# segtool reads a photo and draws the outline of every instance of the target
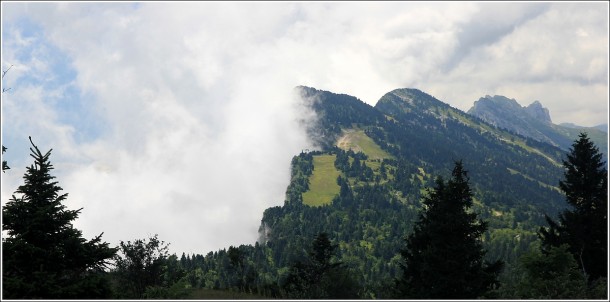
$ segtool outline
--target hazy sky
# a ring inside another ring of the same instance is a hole
[[[2,1],[2,71],[13,65],[3,80],[2,109],[2,141],[11,170],[2,175],[2,201],[3,205],[21,183],[25,167],[30,164],[28,138],[29,134],[43,151],[54,148],[51,158],[59,184],[69,196],[65,204],[72,209],[84,208],[75,224],[88,239],[104,231],[104,239],[112,244],[159,234],[160,239],[171,243],[171,252],[204,253],[233,245],[254,244],[264,208],[283,204],[291,157],[312,146],[304,134],[303,125],[315,118],[292,94],[297,84],[352,95],[372,105],[387,92],[397,88],[418,88],[465,112],[484,95],[504,95],[526,106],[538,99],[550,112],[553,123],[570,122],[591,127],[608,121],[608,3],[412,2],[240,2],[159,3],[61,2],[23,3]]]

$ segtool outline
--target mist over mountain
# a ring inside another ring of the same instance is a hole
[[[402,297],[397,280],[403,276],[405,237],[421,231],[424,242],[433,236],[439,244],[430,249],[433,263],[442,263],[437,255],[450,262],[474,251],[477,263],[495,263],[492,284],[505,286],[502,292],[486,287],[476,297],[488,298],[487,294],[510,298],[521,297],[509,287],[523,276],[519,270],[524,256],[539,248],[538,230],[548,223],[546,217],[555,217],[569,205],[559,184],[564,176],[566,151],[549,139],[558,137],[547,129],[555,129],[548,110],[538,101],[522,108],[515,100],[500,96],[483,98],[474,104],[481,117],[461,111],[423,91],[411,88],[395,89],[386,93],[372,106],[353,96],[301,86],[294,88],[294,95],[310,118],[301,122],[308,141],[313,143],[313,150],[303,149],[292,157],[284,198],[262,212],[257,241],[202,254],[175,254],[164,259],[163,284],[132,296],[182,298],[191,295],[208,298],[218,296],[236,298],[235,293],[245,294],[245,298],[340,298],[391,299]],[[443,282],[458,280],[467,286],[473,282],[459,273],[472,271],[461,264],[447,269],[444,262],[440,271],[446,278]],[[418,226],[433,206],[440,215],[426,232]],[[451,191],[439,191],[448,178],[454,179],[454,167],[460,166],[462,186],[450,181],[446,185]],[[459,218],[467,217],[479,231],[472,233],[464,230],[465,222]],[[475,247],[450,241],[461,236],[477,243]],[[254,182],[235,180],[231,185],[238,188]],[[117,284],[125,280],[119,273],[110,276]],[[268,173],[265,169],[256,168],[256,174]],[[269,191],[269,185],[258,186]],[[275,146],[271,151],[287,146]],[[451,207],[439,207],[441,202]]]
[[[555,215],[566,204],[557,186],[563,172],[561,164],[565,151],[557,146],[506,130],[453,107],[418,89],[396,89],[383,95],[374,107],[352,96],[300,86],[295,89],[318,116],[316,124],[309,129],[310,136],[321,146],[319,150],[295,155],[291,165],[291,182],[287,189],[284,205],[269,208],[264,212],[259,231],[259,246],[266,246],[276,266],[285,267],[304,257],[307,244],[318,232],[325,232],[338,244],[341,260],[349,266],[358,282],[367,288],[365,296],[380,298],[386,297],[383,289],[398,275],[396,252],[402,246],[404,237],[411,229],[421,205],[421,198],[439,175],[446,178],[456,161],[461,160],[468,171],[475,199],[474,210],[491,226],[483,239],[488,259],[501,259],[511,264],[535,242],[537,228],[545,223],[543,214]],[[513,100],[496,97],[503,109],[515,112],[523,119],[540,124],[550,123],[549,112],[538,102],[524,109]]]
[[[290,164],[290,178],[282,205],[267,208],[263,212],[256,243],[230,247],[204,255],[182,255],[179,262],[185,269],[191,287],[252,293],[275,298],[342,298],[391,299],[399,297],[397,280],[403,276],[405,237],[422,230],[419,223],[434,204],[430,203],[455,166],[463,167],[468,184],[468,215],[476,216],[484,230],[474,236],[480,245],[479,262],[505,264],[497,282],[502,290],[489,290],[484,297],[520,298],[523,294],[513,287],[517,279],[525,290],[536,287],[523,277],[522,262],[540,248],[539,229],[548,223],[545,215],[554,218],[569,205],[559,183],[564,178],[566,150],[556,144],[557,139],[568,139],[548,130],[554,128],[548,111],[539,101],[522,108],[515,100],[500,96],[482,98],[475,104],[481,117],[461,111],[421,90],[410,88],[396,89],[384,94],[373,107],[354,96],[300,86],[295,88],[296,94],[316,116],[305,126],[309,140],[315,143],[315,150],[304,149],[293,157]],[[452,234],[434,239],[451,248],[443,253],[434,248],[430,253],[437,264],[439,252],[445,260],[458,253],[453,249],[461,244],[447,244],[445,239],[459,236]],[[471,283],[468,278],[457,278],[456,271],[463,271],[462,266],[446,270],[444,265],[441,270],[447,281],[460,280]],[[462,225],[455,219],[439,220],[443,234]],[[457,202],[454,191],[443,193],[450,205]],[[424,232],[423,239],[435,236]]]

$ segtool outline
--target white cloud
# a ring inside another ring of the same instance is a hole
[[[536,100],[541,101],[550,110],[554,123],[569,122],[590,126],[607,122],[608,104],[608,25],[607,4],[554,3],[546,9],[535,13],[532,17],[521,22],[495,42],[474,49],[452,70],[436,82],[432,82],[428,90],[442,100],[449,102],[458,108],[465,110],[471,107],[473,101],[486,94],[492,95],[498,94],[517,99],[524,106]],[[575,104],[581,109],[575,111]]]
[[[282,204],[289,177],[290,158],[310,145],[298,120],[311,116],[294,97],[292,89],[299,84],[353,95],[373,105],[387,91],[402,87],[419,88],[466,111],[476,99],[487,94],[504,94],[525,104],[537,99],[550,109],[554,122],[569,121],[588,125],[603,122],[607,104],[608,16],[598,12],[600,5],[561,4],[423,3],[368,2],[344,3],[153,3],[145,2],[135,6],[129,3],[3,3],[3,64],[16,64],[11,86],[21,86],[18,93],[3,96],[3,134],[13,154],[27,153],[27,135],[32,135],[43,149],[53,147],[59,182],[68,194],[70,208],[85,207],[76,225],[90,237],[105,231],[106,241],[131,240],[158,233],[161,239],[172,243],[173,252],[203,252],[254,241],[264,208]],[[75,71],[63,89],[48,90],[50,83],[21,84],[37,75],[53,76],[56,66]],[[91,119],[70,120],[70,107],[61,101],[68,93],[66,87],[80,89],[80,102],[90,111]],[[2,201],[17,187],[23,171],[17,168],[26,164],[26,157],[13,159],[14,169],[3,178]],[[102,127],[106,126],[84,142],[74,137],[90,134],[83,129]],[[55,58],[55,48],[70,59],[67,63]],[[43,31],[23,27],[24,20],[41,27]],[[24,55],[31,48],[39,51]]]

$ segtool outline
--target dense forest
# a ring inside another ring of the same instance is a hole
[[[399,89],[386,94],[374,108],[353,97],[299,87],[302,96],[319,116],[318,123],[307,131],[321,146],[319,150],[295,155],[291,163],[291,178],[284,205],[269,208],[263,212],[258,242],[223,249],[205,254],[169,254],[167,238],[128,238],[113,248],[99,236],[87,241],[71,223],[81,211],[69,211],[62,203],[68,198],[52,175],[51,151],[44,153],[32,142],[33,165],[27,168],[23,184],[3,207],[3,292],[3,298],[89,299],[216,298],[219,292],[231,298],[307,299],[607,299],[607,167],[599,150],[583,132],[567,154],[558,148],[492,126],[415,89]],[[320,192],[318,181],[337,183]],[[351,147],[336,143],[351,134]],[[329,199],[307,195],[315,191]],[[3,161],[3,173],[9,167]]]

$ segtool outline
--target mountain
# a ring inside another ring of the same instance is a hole
[[[547,226],[544,214],[554,217],[568,206],[558,184],[565,172],[562,162],[567,152],[558,146],[510,131],[453,107],[418,89],[396,89],[385,94],[373,107],[352,96],[300,86],[295,89],[305,103],[316,113],[316,122],[307,128],[308,136],[319,145],[315,151],[304,151],[294,156],[290,165],[290,180],[283,205],[268,208],[263,213],[257,242],[253,245],[234,246],[204,255],[182,255],[179,262],[185,270],[183,280],[195,288],[256,293],[265,297],[284,298],[311,294],[316,297],[327,297],[330,292],[339,297],[357,297],[365,299],[395,299],[396,279],[401,273],[399,253],[422,210],[422,200],[440,177],[447,179],[458,160],[467,172],[473,197],[472,211],[489,226],[482,238],[486,260],[502,260],[507,264],[499,283],[510,286],[519,278],[517,268],[519,257],[540,244],[536,233],[540,226]],[[499,103],[541,123],[550,123],[550,113],[539,102],[522,109],[514,100]],[[333,267],[338,270],[329,275],[321,273],[315,267]],[[320,255],[324,255],[324,265],[320,265]]]
[[[608,131],[608,124],[602,124],[592,127],[595,128],[601,131],[606,133],[607,135]]]
[[[497,127],[509,130],[517,134],[557,146],[566,151],[570,148],[573,142],[581,132],[586,132],[592,140],[596,144],[607,160],[608,148],[607,142],[608,138],[607,131],[603,131],[597,127],[582,127],[571,124],[563,124],[557,125],[552,123],[548,109],[542,106],[539,101],[535,101],[527,107],[523,107],[514,99],[510,99],[504,96],[491,96],[487,95],[474,102],[473,107],[467,112]]]
[[[562,123],[558,125],[560,126],[573,129],[590,128],[594,128],[606,133],[608,133],[608,124],[602,124],[591,127],[587,127],[581,126],[571,123]]]
[[[318,232],[326,232],[339,247],[339,259],[347,266],[364,289],[362,297],[385,298],[398,272],[398,251],[404,244],[403,238],[409,233],[421,207],[421,198],[434,183],[437,177],[448,177],[455,162],[461,160],[468,173],[474,196],[474,210],[489,223],[489,229],[483,238],[489,260],[503,259],[510,265],[537,240],[536,229],[545,224],[544,213],[554,216],[567,205],[557,185],[563,174],[562,159],[566,151],[557,146],[497,127],[476,116],[461,111],[417,89],[397,89],[387,93],[373,107],[352,96],[298,86],[297,91],[318,115],[317,123],[308,130],[311,137],[317,141],[320,150],[302,153],[294,157],[291,164],[291,178],[284,205],[266,209],[261,220],[259,247],[265,250],[278,272],[276,277],[280,280],[291,264],[306,258],[307,246]],[[551,122],[547,111],[539,103],[519,112],[541,123]],[[517,102],[499,102],[507,108],[517,109]]]

